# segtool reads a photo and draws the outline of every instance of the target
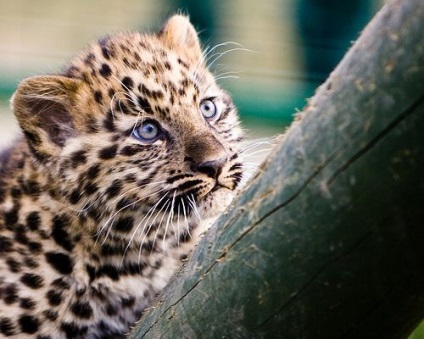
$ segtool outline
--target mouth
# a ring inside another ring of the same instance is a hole
[[[220,189],[226,189],[230,191],[232,191],[232,188],[226,185],[221,183],[218,181],[216,181],[215,185],[213,187],[209,192],[210,193],[214,192]]]
[[[222,184],[216,183],[214,187],[210,190],[210,193],[214,192],[222,188],[224,188],[224,186],[220,185]]]

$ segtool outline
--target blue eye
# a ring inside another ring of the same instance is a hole
[[[214,102],[210,99],[204,99],[200,104],[200,110],[203,116],[207,119],[213,119],[217,114],[217,108]]]
[[[145,121],[147,122],[144,122],[133,130],[133,134],[135,138],[143,142],[146,142],[151,143],[157,140],[161,135],[161,131],[157,124],[155,122],[149,121]]]

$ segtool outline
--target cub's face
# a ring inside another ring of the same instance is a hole
[[[216,216],[227,206],[234,195],[242,176],[241,161],[239,154],[242,134],[234,106],[229,96],[219,88],[206,68],[196,33],[187,19],[181,16],[173,16],[158,34],[144,35],[136,33],[120,34],[101,40],[75,59],[62,75],[30,78],[21,84],[13,100],[14,109],[35,159],[49,172],[52,182],[57,181],[58,196],[81,216],[99,222],[99,232],[106,230],[125,237],[129,234],[144,237],[153,223],[155,228],[177,223],[186,226],[194,219]]]

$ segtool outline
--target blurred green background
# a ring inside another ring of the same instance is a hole
[[[383,0],[269,0],[263,1],[229,0],[223,1],[201,0],[128,0],[124,1],[108,0],[79,0],[71,1],[55,0],[0,0],[0,146],[9,143],[18,128],[9,107],[9,100],[20,80],[31,75],[59,72],[68,59],[83,48],[92,40],[120,30],[156,30],[167,16],[178,11],[188,14],[198,30],[204,47],[212,47],[222,43],[228,43],[216,48],[217,53],[227,52],[213,64],[213,72],[221,77],[220,84],[231,93],[239,109],[243,124],[250,132],[250,138],[274,135],[283,132],[297,110],[301,110],[314,91],[328,76],[367,23],[383,4]],[[415,332],[410,338],[424,338],[424,329]]]
[[[217,52],[225,52],[233,49],[213,64],[214,73],[224,76],[220,81],[221,85],[232,93],[246,128],[250,130],[253,137],[281,133],[290,122],[294,113],[305,105],[305,99],[311,96],[318,85],[323,82],[365,25],[382,5],[380,0],[355,0],[351,1],[327,0],[282,0],[250,1],[234,0],[220,1],[204,0],[200,1],[188,0],[129,0],[125,1],[97,0],[54,1],[48,0],[0,0],[0,143],[4,143],[17,129],[8,107],[8,102],[19,81],[30,75],[58,72],[72,55],[77,53],[92,40],[120,30],[153,30],[159,27],[166,17],[178,11],[189,14],[192,21],[199,30],[204,47],[212,47],[220,43],[229,43],[216,49]]]

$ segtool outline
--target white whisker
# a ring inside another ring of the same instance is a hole
[[[260,156],[258,155],[257,154],[263,154],[261,155],[262,157],[264,152],[265,153],[269,153],[272,149],[273,148],[268,148],[266,149],[262,149],[254,151],[254,152],[244,154],[242,155],[246,158],[250,157],[249,158],[255,157],[255,155]]]
[[[195,202],[193,194],[189,195],[191,196],[187,196],[187,197],[192,208],[195,214],[199,221],[202,219],[199,212]]]
[[[208,68],[211,68],[214,63],[225,55],[231,52],[238,51],[243,51],[252,52],[254,51],[244,48],[240,47],[236,47],[217,54],[217,56],[208,64]]]
[[[163,242],[162,246],[165,247],[165,241],[168,230],[169,224],[171,220],[171,224],[173,225],[172,221],[174,216],[174,207],[176,191],[174,191],[173,199],[172,200],[171,205],[170,212],[168,215],[167,222],[165,228],[163,240]]]

